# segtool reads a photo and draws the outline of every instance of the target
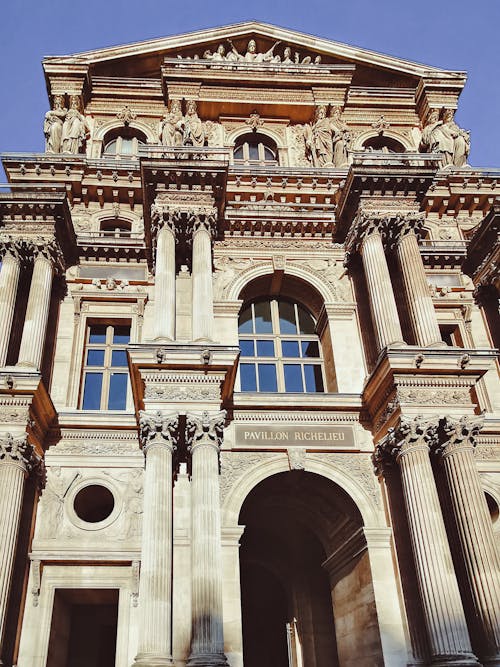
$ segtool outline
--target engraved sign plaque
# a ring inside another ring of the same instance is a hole
[[[286,447],[295,445],[312,448],[319,447],[352,448],[356,446],[353,427],[346,425],[318,425],[264,424],[235,424],[235,447]]]

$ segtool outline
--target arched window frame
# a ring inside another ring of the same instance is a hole
[[[139,150],[139,146],[147,144],[147,138],[140,131],[129,128],[120,128],[109,131],[104,138],[103,145],[103,156],[113,156],[118,159],[136,156]]]
[[[242,391],[250,391],[280,393],[324,393],[326,384],[321,342],[316,330],[316,323],[310,311],[300,303],[282,298],[260,298],[249,302],[242,308],[238,323],[240,352],[240,385]]]
[[[233,151],[233,158],[235,163],[257,165],[255,164],[268,165],[278,164],[278,149],[274,141],[266,135],[256,132],[252,132],[239,136],[236,140]]]

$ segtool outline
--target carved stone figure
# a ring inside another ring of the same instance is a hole
[[[460,128],[455,122],[453,116],[453,110],[449,109],[445,110],[441,120],[439,110],[433,109],[430,113],[426,125],[422,131],[421,150],[438,153],[441,155],[441,163],[443,167],[450,166],[463,166],[466,164],[470,149],[470,137],[468,132]]]
[[[183,119],[180,100],[172,100],[169,111],[164,116],[159,127],[159,139],[162,145],[167,146],[178,146],[182,145],[182,139],[183,135],[182,130],[182,123]]]
[[[87,126],[85,118],[79,110],[80,106],[80,100],[78,95],[72,95],[70,98],[70,108],[66,115],[63,125],[62,132],[62,153],[78,154],[85,141]]]
[[[246,53],[243,55],[238,52],[231,41],[229,39],[228,41],[231,47],[231,51],[239,61],[252,62],[260,63],[261,62],[279,62],[280,58],[274,55],[274,50],[280,43],[280,41],[275,42],[269,50],[263,53],[258,53],[256,43],[254,39],[251,39],[248,44]]]
[[[188,100],[186,107],[186,114],[182,121],[182,127],[183,131],[182,140],[182,145],[187,146],[200,147],[204,145],[205,139],[205,134],[203,124],[197,113],[197,108],[195,100]]]
[[[222,147],[224,144],[224,128],[220,122],[218,122],[207,120],[204,124],[204,131],[208,147]]]
[[[306,146],[311,157],[312,162],[314,167],[320,167],[333,164],[333,152],[332,129],[331,121],[327,116],[327,107],[324,105],[319,105],[316,110],[314,122],[312,126],[306,126],[305,131],[305,136]]]
[[[45,115],[43,129],[46,141],[45,148],[45,152],[56,153],[61,153],[62,141],[63,123],[67,113],[68,113],[66,108],[64,108],[64,101],[62,96],[56,95],[53,102],[53,109],[48,111]]]
[[[350,134],[347,126],[341,119],[341,115],[342,111],[341,107],[332,107],[329,117],[333,135],[332,137],[333,147],[333,165],[336,167],[340,167],[348,163],[348,150],[350,142]]]

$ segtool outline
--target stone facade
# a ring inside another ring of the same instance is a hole
[[[77,663],[119,667],[284,665],[305,666],[500,665],[500,399],[497,350],[499,343],[499,172],[468,166],[469,136],[453,119],[466,75],[417,64],[254,22],[43,61],[51,108],[43,119],[46,153],[2,155],[11,190],[0,194],[0,663],[7,667],[63,667]]]

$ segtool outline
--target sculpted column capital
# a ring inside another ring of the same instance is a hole
[[[458,420],[448,416],[442,419],[440,425],[441,426],[439,436],[433,444],[433,450],[435,454],[439,455],[444,459],[460,451],[467,450],[473,450],[476,445],[476,438],[484,424],[484,417],[461,416]]]
[[[410,455],[414,452],[420,450],[424,450],[429,451],[430,447],[436,442],[439,422],[438,418],[427,420],[420,416],[410,419],[401,419],[400,425],[396,428],[389,429],[389,431],[385,438],[379,442],[375,449],[373,460],[377,474],[381,473],[386,466],[391,466],[395,460],[398,464],[403,457]]]
[[[188,413],[186,417],[186,441],[191,451],[198,445],[208,445],[214,447],[218,452],[223,441],[223,432],[226,419],[226,411],[222,410],[214,413],[207,411],[200,413]]]
[[[15,437],[12,433],[5,433],[0,439],[0,462],[15,463],[21,467],[26,474],[33,472],[44,479],[44,467],[43,462],[36,452],[34,448],[28,441],[28,437],[26,433]]]
[[[151,210],[152,232],[156,235],[162,227],[167,227],[175,236],[176,230],[176,226],[180,220],[181,216],[181,212],[168,205],[153,203],[151,206]]]
[[[139,429],[141,445],[146,453],[154,446],[158,446],[167,447],[172,453],[177,449],[178,435],[179,418],[177,413],[165,413],[160,410],[152,413],[140,410]]]
[[[200,230],[205,230],[212,236],[214,236],[217,217],[217,209],[214,207],[202,207],[191,210],[188,215],[189,223],[192,228],[193,235]]]
[[[372,211],[364,209],[359,209],[350,228],[345,242],[346,252],[351,255],[359,251],[365,238],[373,234],[384,235],[388,219],[386,214],[376,211]]]
[[[388,215],[387,219],[387,223],[384,230],[384,240],[386,245],[389,249],[393,249],[399,243],[407,236],[414,234],[418,240],[423,234],[423,227],[425,220],[425,212],[410,211],[409,212],[392,215]]]
[[[54,272],[59,275],[63,274],[65,270],[65,262],[63,253],[59,243],[55,238],[50,238],[38,237],[26,241],[27,252],[29,252],[33,261],[40,257],[49,262]]]

